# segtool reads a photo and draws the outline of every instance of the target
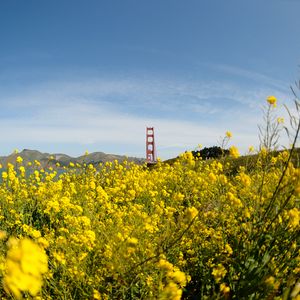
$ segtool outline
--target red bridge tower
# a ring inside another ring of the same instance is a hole
[[[157,159],[156,155],[156,151],[154,137],[154,127],[146,127],[146,159],[148,163],[156,163]]]

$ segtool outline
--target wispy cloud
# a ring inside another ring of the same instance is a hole
[[[277,90],[286,91],[287,87],[289,87],[289,83],[266,75],[261,73],[235,66],[228,65],[222,64],[211,64],[211,67],[217,70],[219,70],[223,72],[245,78],[255,81],[261,85],[265,85],[270,86],[276,89]]]
[[[233,131],[235,137],[233,141],[245,151],[250,144],[257,144],[257,124],[262,119],[259,107],[271,90],[270,87],[245,90],[232,82],[218,81],[189,81],[178,79],[174,80],[159,78],[117,78],[112,79],[99,77],[80,80],[74,80],[59,82],[50,82],[38,85],[8,96],[3,93],[0,97],[0,102],[2,106],[2,117],[0,121],[0,127],[6,129],[2,134],[2,147],[14,144],[31,145],[40,143],[67,144],[74,145],[71,155],[79,155],[82,147],[105,147],[97,150],[114,152],[120,154],[124,154],[122,149],[128,149],[126,154],[144,156],[145,126],[150,125],[156,128],[158,152],[163,159],[176,155],[183,150],[195,148],[198,143],[208,146],[216,144],[219,138],[227,130]],[[279,97],[288,97],[282,92],[277,90]],[[60,152],[65,149],[56,149]]]

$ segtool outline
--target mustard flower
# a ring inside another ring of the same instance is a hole
[[[226,131],[226,137],[230,139],[231,137],[232,139],[232,133],[230,131]]]
[[[267,101],[271,106],[276,107],[277,102],[277,98],[274,96],[268,96],[267,99]]]
[[[162,293],[160,294],[158,299],[163,300],[170,300],[168,299],[176,300],[180,300],[182,296],[182,290],[177,287],[179,286],[175,283],[171,281],[165,287]]]
[[[229,149],[230,156],[234,157],[235,158],[236,158],[240,156],[240,154],[237,147],[233,146],[232,145]]]
[[[218,264],[217,266],[213,268],[212,275],[214,276],[215,280],[217,283],[221,281],[222,277],[223,279],[227,273],[227,271],[223,265],[222,264]]]
[[[2,240],[6,238],[7,237],[7,233],[4,231],[0,230],[0,240]]]
[[[127,241],[128,245],[131,246],[136,246],[138,243],[138,239],[133,237],[131,239],[130,237]]]
[[[229,293],[230,291],[230,287],[229,287],[224,283],[223,282],[220,286],[220,291],[225,294]]]
[[[183,287],[184,286],[186,285],[186,281],[187,281],[185,273],[179,270],[175,270],[175,271],[168,273],[168,276],[173,279],[172,280],[178,284]]]
[[[16,159],[17,164],[18,163],[22,163],[23,162],[23,158],[20,156],[19,155]]]
[[[41,164],[38,160],[34,160],[34,164],[37,166],[40,166]]]
[[[101,295],[98,290],[95,290],[94,288],[93,293],[93,299],[97,300],[101,300]]]
[[[194,207],[189,207],[191,208],[187,208],[185,212],[185,219],[187,222],[191,222],[198,214],[198,210]]]
[[[278,117],[277,120],[278,125],[279,124],[283,124],[284,122],[284,118],[282,117]]]
[[[293,228],[295,228],[299,225],[300,219],[300,212],[295,206],[292,210],[291,208],[288,213],[289,217],[289,226]]]
[[[4,279],[4,288],[8,293],[12,293],[16,298],[20,299],[22,295],[22,292],[29,292],[32,296],[36,296],[40,291],[42,284],[42,275],[46,273],[48,270],[47,256],[43,250],[29,239],[27,238],[22,240],[12,239],[9,240],[9,249],[7,254],[6,267],[6,273]]]

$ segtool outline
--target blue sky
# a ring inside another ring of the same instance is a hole
[[[199,144],[206,146],[216,145],[227,129],[233,132],[232,143],[245,152],[250,145],[258,145],[258,124],[262,122],[262,107],[268,95],[276,95],[279,101],[278,113],[283,114],[282,105],[291,103],[293,98],[289,86],[300,77],[300,33],[300,0],[247,0],[243,1],[199,0],[180,1],[174,0],[122,0],[117,1],[83,0],[20,1],[0,1],[0,123],[1,127],[0,154],[7,155],[15,149],[35,149],[45,152],[61,152],[78,157],[87,150],[143,157],[145,152],[145,129],[146,125],[155,127],[158,155],[164,159],[174,156],[185,150],[192,150]]]

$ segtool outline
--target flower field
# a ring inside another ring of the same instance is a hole
[[[121,164],[116,161],[102,165],[70,166],[67,172],[59,175],[56,170],[43,168],[37,164],[31,175],[27,176],[21,157],[2,172],[2,182],[0,186],[0,272],[2,279],[0,293],[2,299],[22,298],[47,299],[300,299],[300,170],[292,151],[273,152],[263,148],[257,155],[245,157],[242,164],[238,163],[238,150],[232,147],[231,156],[217,160],[203,160],[189,152],[183,154],[171,164],[160,162],[151,168],[126,162]]]

